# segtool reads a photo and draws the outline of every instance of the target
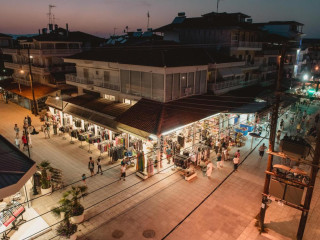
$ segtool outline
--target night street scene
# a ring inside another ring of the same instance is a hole
[[[47,0],[11,1],[0,0],[0,240],[114,240],[315,240],[320,239],[320,181],[318,172],[320,164],[320,35],[319,0],[197,0],[89,0]]]

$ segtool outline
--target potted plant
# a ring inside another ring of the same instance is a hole
[[[84,209],[82,205],[81,205],[79,201],[82,196],[86,192],[87,188],[86,186],[75,186],[70,190],[64,193],[62,198],[59,202],[60,206],[56,208],[52,209],[52,211],[55,215],[59,217],[63,216],[63,220],[61,224],[57,228],[57,233],[61,236],[67,237],[67,238],[75,240],[77,238],[76,233],[77,229],[77,225],[74,223],[79,223],[83,221],[84,217]]]
[[[71,221],[73,223],[81,223],[84,219],[84,208],[80,203],[80,199],[85,195],[87,190],[87,186],[73,186],[70,191],[65,192],[64,197],[67,198],[71,197]]]
[[[41,193],[44,195],[52,192],[52,186],[50,181],[48,177],[48,172],[46,171],[50,171],[52,169],[50,165],[50,162],[45,160],[46,161],[42,161],[38,166],[38,168],[41,172],[41,180],[40,178],[41,186]]]

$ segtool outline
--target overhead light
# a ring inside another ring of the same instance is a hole
[[[24,73],[24,70],[21,69],[19,72],[22,74]]]
[[[303,79],[303,80],[307,81],[305,80],[308,80],[308,74],[304,74]]]

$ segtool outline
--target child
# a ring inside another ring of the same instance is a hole
[[[87,185],[86,182],[86,175],[84,173],[82,176],[82,180],[85,185]]]

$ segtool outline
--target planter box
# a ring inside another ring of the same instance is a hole
[[[78,216],[74,216],[70,218],[71,222],[75,224],[79,224],[79,223],[83,222],[84,218],[84,212],[83,214]]]
[[[149,177],[142,172],[136,172],[136,175],[145,180],[146,179]]]
[[[197,177],[197,173],[195,172],[188,174],[185,175],[185,180],[188,181],[196,177]]]
[[[51,194],[52,192],[52,185],[51,187],[47,189],[42,189],[41,187],[41,194],[43,195],[47,194]]]
[[[75,233],[68,238],[71,240],[76,240],[77,238],[77,233]]]

